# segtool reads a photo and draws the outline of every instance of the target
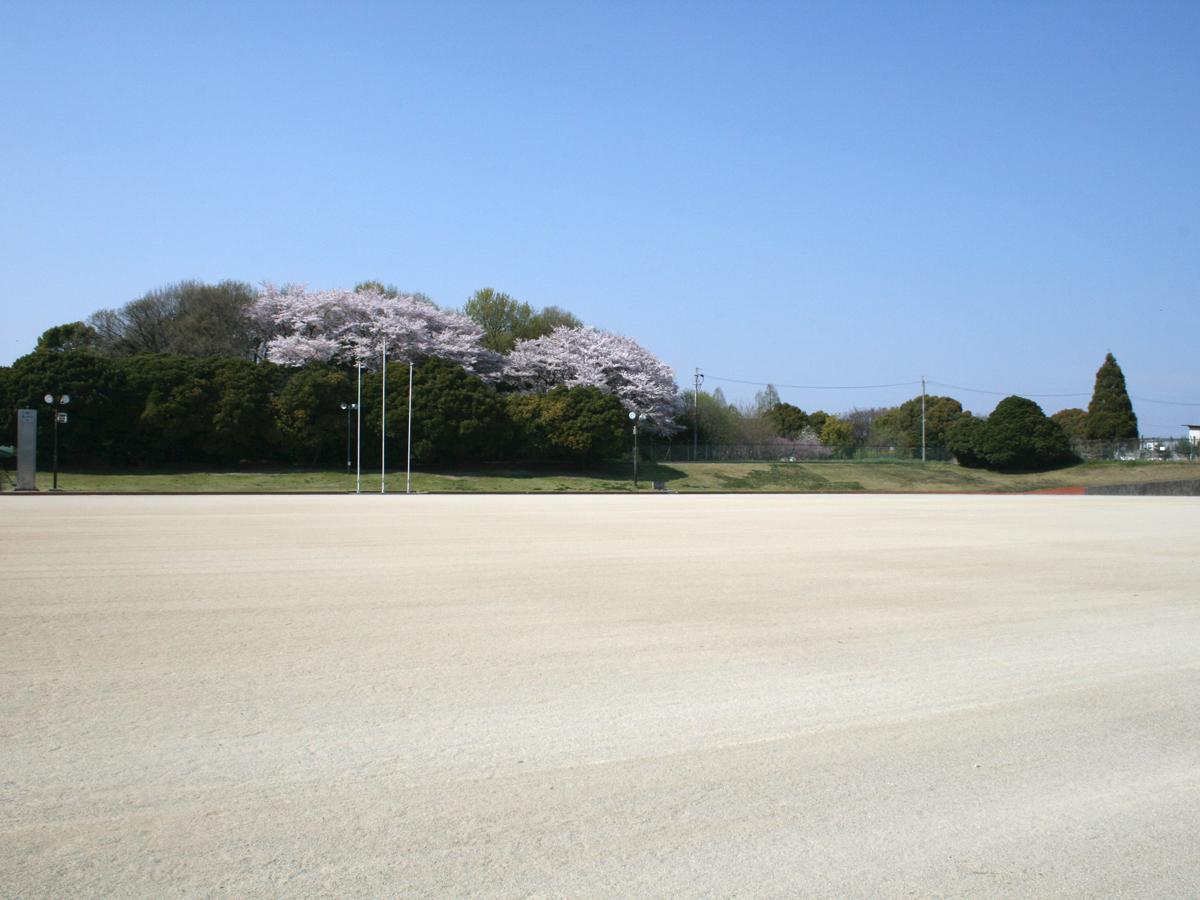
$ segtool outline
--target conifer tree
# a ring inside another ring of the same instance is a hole
[[[1094,440],[1129,440],[1138,438],[1138,425],[1127,390],[1124,375],[1113,355],[1109,352],[1096,375],[1093,395],[1088,407],[1086,433],[1088,438]]]

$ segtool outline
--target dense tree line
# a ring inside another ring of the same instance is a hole
[[[809,413],[781,399],[773,386],[767,385],[750,404],[738,406],[727,401],[719,388],[711,393],[686,392],[683,397],[688,440],[694,436],[701,445],[769,445],[775,440],[820,447],[830,457],[853,457],[871,448],[916,457],[922,445],[922,402],[924,398],[924,444],[938,457],[947,452],[963,465],[1002,469],[1035,469],[1055,466],[1077,459],[1071,442],[1134,440],[1139,431],[1121,369],[1110,352],[1097,372],[1092,400],[1088,409],[1064,409],[1047,418],[1035,402],[1015,396],[1004,399],[988,417],[974,417],[956,398],[933,395],[915,397],[893,408],[856,408],[836,416],[820,410]]]
[[[4,411],[0,443],[15,443],[15,408],[37,408],[44,435],[49,433],[50,420],[43,393],[70,394],[69,423],[59,431],[63,458],[75,466],[201,466],[245,463],[320,466],[345,464],[348,425],[353,439],[358,420],[341,406],[357,402],[356,370],[319,361],[296,367],[233,358],[148,354],[109,358],[86,348],[33,353],[0,370],[0,398]],[[592,386],[556,387],[542,394],[514,392],[489,383],[453,362],[432,358],[414,365],[413,450],[415,460],[434,465],[509,459],[555,460],[581,462],[607,459],[625,452],[629,440],[626,415],[619,399]],[[363,459],[366,466],[378,463],[381,420],[381,372],[371,370],[363,375]],[[402,448],[407,435],[407,364],[388,365],[390,400],[386,423],[389,441]],[[49,440],[44,436],[38,449],[48,460]]]
[[[403,402],[409,362],[414,363],[413,456],[424,463],[503,459],[601,460],[625,452],[628,409],[648,415],[648,431],[671,435],[679,399],[671,370],[630,339],[586,327],[572,314],[556,306],[538,310],[490,288],[475,292],[461,311],[440,308],[427,297],[375,281],[362,281],[352,290],[312,291],[294,284],[257,290],[235,281],[212,285],[187,280],[151,291],[119,308],[98,311],[86,320],[48,328],[31,354],[0,370],[0,442],[15,440],[15,408],[44,406],[40,399],[45,392],[70,393],[69,426],[61,431],[63,449],[77,465],[225,465],[240,462],[328,465],[346,456],[346,427],[357,430],[357,420],[343,408],[357,402],[357,377],[362,369],[363,463],[374,464],[382,430],[394,441],[407,438],[407,408]],[[379,400],[385,352],[394,399],[384,422]]]
[[[16,407],[40,407],[44,392],[71,393],[70,423],[62,438],[76,463],[159,466],[258,463],[329,465],[346,456],[346,405],[356,402],[356,374],[363,369],[363,461],[373,463],[382,429],[393,442],[407,435],[407,409],[394,401],[383,422],[378,402],[385,350],[391,383],[406,388],[407,362],[415,363],[413,456],[420,462],[445,464],[502,459],[600,460],[626,452],[630,409],[647,415],[646,430],[663,441],[678,433],[688,444],[809,446],[817,456],[852,457],[867,447],[916,456],[922,447],[951,451],[961,464],[1020,469],[1056,465],[1071,458],[1070,441],[1137,438],[1137,426],[1122,372],[1110,353],[1098,371],[1089,408],[1061,410],[1048,419],[1033,401],[1009,397],[987,418],[974,417],[954,397],[929,396],[917,396],[894,407],[808,412],[783,400],[770,384],[744,405],[729,403],[720,391],[679,394],[672,370],[631,339],[590,328],[561,307],[534,308],[490,287],[477,291],[460,310],[442,309],[425,296],[376,281],[362,281],[352,290],[312,291],[297,285],[253,287],[231,280],[214,285],[187,280],[153,290],[117,309],[99,310],[88,319],[49,328],[32,353],[0,372],[0,442],[12,442]]]

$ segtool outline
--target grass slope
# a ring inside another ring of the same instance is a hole
[[[1053,488],[1141,483],[1193,479],[1200,477],[1200,467],[1193,463],[1087,463],[1042,473],[1000,473],[962,468],[952,463],[899,461],[835,462],[808,463],[702,463],[644,464],[640,470],[640,491],[651,491],[653,481],[661,481],[671,491],[760,492],[1017,492]],[[65,491],[173,492],[352,492],[356,479],[342,471],[289,470],[285,471],[60,473],[59,485]],[[414,472],[413,490],[427,492],[571,492],[632,491],[630,466],[613,463],[578,472],[542,467],[482,467],[445,472]],[[406,478],[403,472],[388,474],[387,492],[404,492]],[[363,491],[376,492],[380,489],[379,473],[363,473]],[[50,474],[39,474],[39,488],[50,489]]]

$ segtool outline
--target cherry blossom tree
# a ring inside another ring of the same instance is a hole
[[[251,311],[264,345],[265,357],[284,365],[302,365],[310,361],[360,363],[369,368],[379,367],[382,349],[386,345],[389,360],[403,362],[434,358],[450,360],[481,376],[494,379],[500,374],[501,357],[482,346],[483,330],[467,316],[441,309],[426,299],[402,295],[391,298],[372,286],[357,290],[308,291],[302,284],[279,287],[266,283]]]
[[[646,428],[653,433],[672,434],[682,429],[673,420],[682,412],[682,403],[672,369],[631,339],[595,328],[559,327],[549,334],[535,339],[518,342],[506,361],[505,379],[517,385],[532,390],[548,390],[557,385],[593,387],[616,396],[626,409],[646,415]]]

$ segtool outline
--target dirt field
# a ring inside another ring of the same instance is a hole
[[[0,504],[0,896],[682,896],[1196,896],[1200,889],[1200,500],[1194,498],[841,496],[295,497],[5,497]]]

